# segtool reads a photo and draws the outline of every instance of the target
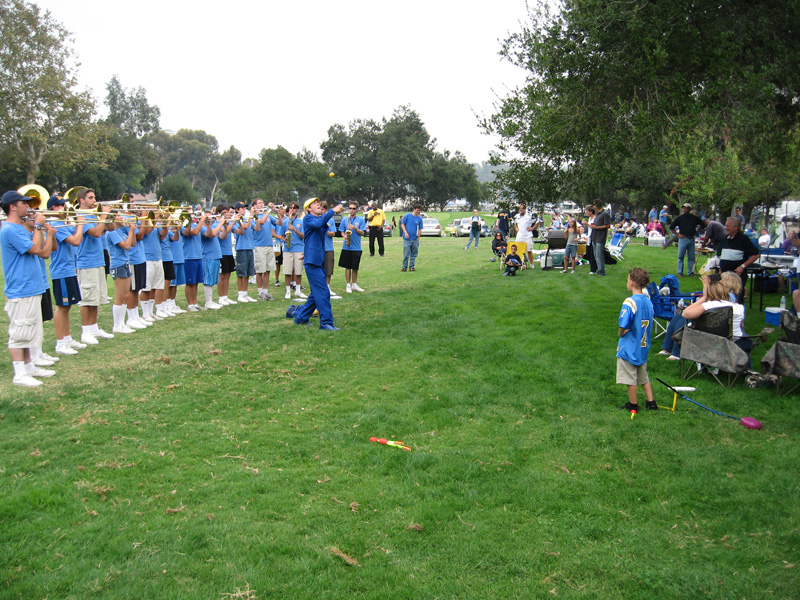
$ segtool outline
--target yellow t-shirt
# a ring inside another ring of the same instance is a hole
[[[367,211],[367,218],[369,226],[379,226],[385,221],[386,217],[385,212],[380,209]]]

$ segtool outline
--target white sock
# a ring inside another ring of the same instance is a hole
[[[90,325],[91,331],[91,333],[94,333],[98,331],[99,329],[99,327],[97,323]]]
[[[34,366],[33,362],[29,362],[24,364],[24,366],[26,374],[33,373],[36,369],[35,364]]]
[[[68,335],[63,338],[63,341],[66,346],[67,345],[71,344],[73,341],[71,335]]]
[[[288,286],[286,286],[286,291],[290,293],[292,292],[292,286],[290,285]]]
[[[26,366],[24,361],[13,361],[12,363],[14,370],[15,377],[19,377],[23,376],[27,373]]]
[[[126,307],[122,305],[112,305],[113,328],[121,328],[124,324],[124,320],[126,312]]]
[[[86,326],[82,326],[82,334],[91,334],[92,332],[92,326],[90,325]]]
[[[138,309],[134,308],[135,309],[126,309],[127,317],[127,321],[129,322],[139,320]]]
[[[145,317],[149,314],[149,309],[148,302],[143,300],[139,302],[139,306],[141,309],[142,316]]]
[[[147,301],[149,314],[152,316],[155,310],[155,299],[151,299]]]
[[[33,361],[39,358],[41,354],[41,346],[30,346],[29,349],[32,362]]]
[[[203,285],[203,291],[205,300],[205,304],[208,305],[213,301],[213,286],[207,285]]]
[[[239,291],[238,293],[238,297],[240,300],[245,297],[245,292]]]
[[[262,288],[258,288],[257,291],[258,291],[258,295],[261,295],[264,291],[264,289]]]

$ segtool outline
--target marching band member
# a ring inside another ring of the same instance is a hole
[[[279,248],[274,252],[276,265],[275,278],[274,286],[280,287],[280,273],[283,262],[283,250],[284,252],[283,242],[285,242],[285,232],[288,225],[288,219],[286,215],[286,210],[284,205],[278,205],[277,210],[277,215],[270,217],[273,228],[273,239],[278,241],[275,247]]]
[[[164,274],[164,284],[160,290],[156,289],[156,314],[162,313],[166,316],[173,316],[178,313],[171,310],[169,293],[172,280],[175,280],[175,273],[172,249],[170,239],[173,234],[171,227],[165,227],[160,230],[159,244],[161,249],[162,267]]]
[[[295,289],[295,298],[304,299],[308,297],[301,290],[301,285],[303,265],[304,237],[302,219],[298,216],[299,204],[293,201],[289,207],[287,218],[284,242],[283,260],[286,289],[285,299],[291,299],[292,286]],[[289,241],[288,246],[285,239]]]
[[[150,326],[157,320],[154,316],[145,314],[144,306],[140,317],[139,312],[139,292],[145,288],[147,280],[147,270],[143,239],[145,235],[152,230],[152,226],[142,225],[136,227],[136,243],[129,249],[129,263],[132,269],[131,284],[131,293],[128,297],[127,310],[127,316],[128,326],[135,328],[131,323],[136,323],[146,326]],[[140,210],[138,216],[142,218],[147,216],[147,210]]]
[[[181,230],[181,237],[183,244],[185,279],[185,293],[188,305],[188,311],[195,312],[206,309],[197,305],[198,284],[203,280],[202,251],[199,235],[206,220],[206,215],[202,214],[199,219],[189,224]]]
[[[176,302],[178,286],[185,286],[186,281],[185,274],[185,262],[181,230],[179,226],[174,226],[171,231],[168,237],[172,254],[172,259],[175,276],[171,279],[168,294],[167,307],[174,314],[181,314],[187,312],[179,307]]]
[[[128,310],[130,297],[132,293],[131,279],[133,273],[130,264],[130,249],[136,245],[136,228],[134,223],[123,224],[121,215],[116,215],[113,222],[107,225],[106,237],[109,256],[109,270],[114,283],[114,297],[112,309],[113,323],[112,332],[122,334],[133,334],[135,330],[144,328],[144,326],[132,327],[132,320],[129,315],[127,326],[124,321]]]
[[[37,258],[46,256],[43,232],[46,221],[44,215],[36,214],[33,232],[26,224],[30,199],[14,191],[8,191],[2,197],[0,204],[7,217],[6,222],[0,230],[0,251],[5,281],[4,290],[6,297],[5,310],[10,320],[8,347],[14,369],[12,384],[25,387],[35,387],[43,384],[36,377],[52,377],[56,372],[35,366],[31,359],[30,346],[42,346],[43,330],[41,308],[41,296],[45,290]]]
[[[146,264],[146,275],[145,286],[142,290],[140,304],[144,315],[156,320],[162,320],[170,316],[162,311],[160,315],[155,309],[156,299],[160,296],[158,291],[163,291],[165,279],[162,261],[161,240],[162,234],[166,236],[168,229],[165,221],[160,228],[154,223],[149,223],[142,238],[142,242]]]
[[[233,213],[233,209],[224,205],[217,206],[217,211],[224,219],[221,229],[217,238],[219,241],[221,256],[221,272],[218,287],[218,303],[222,305],[232,305],[239,302],[228,298],[228,293],[231,274],[235,271],[236,266],[233,254],[231,234],[234,224],[232,220]]]
[[[241,303],[258,301],[248,296],[248,279],[255,275],[254,260],[254,251],[252,219],[245,219],[247,205],[240,202],[235,204],[234,208],[236,212],[235,216],[238,220],[233,227],[233,232],[236,236],[235,248],[236,252],[236,264],[238,300]]]
[[[223,220],[217,220],[216,224],[209,222],[211,218],[211,210],[206,210],[206,223],[201,229],[200,239],[201,243],[201,252],[203,267],[203,288],[205,300],[205,309],[220,310],[224,306],[213,301],[213,288],[219,284],[220,262],[222,256],[219,241],[217,237],[223,225]]]
[[[253,210],[256,215],[251,215],[253,219],[254,237],[254,264],[259,300],[266,301],[275,299],[269,292],[270,272],[275,270],[275,258],[273,246],[273,234],[269,211],[265,209],[264,202],[260,197],[254,201]]]

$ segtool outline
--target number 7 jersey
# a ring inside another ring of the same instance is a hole
[[[619,339],[616,356],[636,366],[642,365],[647,362],[651,340],[653,316],[653,307],[648,295],[644,294],[634,294],[623,302],[618,321],[619,327],[629,331]]]

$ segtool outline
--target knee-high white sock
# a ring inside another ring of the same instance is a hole
[[[122,305],[113,305],[112,310],[113,324],[114,328],[120,328],[124,325],[124,321],[126,312],[126,307]]]

